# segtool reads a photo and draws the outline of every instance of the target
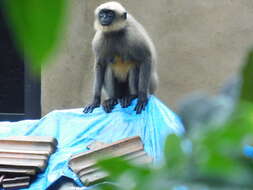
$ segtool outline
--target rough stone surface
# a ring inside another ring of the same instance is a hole
[[[239,68],[247,51],[253,44],[253,4],[252,0],[159,0],[143,0],[133,1],[121,0],[122,4],[142,23],[149,33],[153,40],[157,48],[159,61],[158,70],[160,78],[160,86],[157,95],[160,98],[170,107],[175,108],[176,101],[189,92],[199,89],[206,90],[212,93],[216,91],[228,77],[234,74]],[[66,34],[58,52],[50,61],[52,64],[47,67],[43,72],[42,77],[42,110],[44,114],[55,109],[82,107],[91,100],[91,96],[93,69],[93,57],[91,49],[91,40],[94,34],[93,25],[93,21],[94,17],[93,12],[96,6],[105,1],[79,0],[70,1],[70,11],[68,24]]]

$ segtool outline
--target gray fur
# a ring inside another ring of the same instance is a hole
[[[109,99],[122,98],[131,95],[136,95],[139,99],[148,97],[148,94],[153,94],[157,87],[158,79],[156,71],[156,66],[157,58],[155,48],[152,41],[141,24],[139,23],[128,13],[126,21],[122,18],[122,22],[126,23],[120,23],[119,19],[122,13],[114,9],[117,15],[117,25],[121,24],[122,28],[112,26],[101,28],[96,25],[95,29],[97,30],[92,42],[93,51],[95,56],[95,72],[94,99],[100,99],[102,87],[104,88],[108,95]],[[112,70],[113,64],[115,64],[115,58],[116,56],[120,57],[125,62],[132,62],[134,64],[127,73],[127,77],[119,78],[119,74]],[[94,23],[98,24],[97,19]]]

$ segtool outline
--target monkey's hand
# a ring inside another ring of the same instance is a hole
[[[130,96],[126,96],[120,99],[119,98],[119,102],[122,108],[126,108],[126,107],[130,106],[131,103],[133,99],[137,98],[137,96],[135,95],[128,95]]]
[[[106,113],[110,113],[114,107],[118,102],[116,98],[112,98],[105,100],[102,104],[103,108]]]
[[[141,110],[145,110],[145,108],[148,102],[148,98],[147,95],[141,94],[138,96],[138,100],[136,105],[134,111],[136,111],[136,114],[139,114],[143,111]]]
[[[92,103],[86,106],[85,107],[83,111],[85,113],[92,113],[94,109],[100,106],[100,100],[99,99],[95,99]]]

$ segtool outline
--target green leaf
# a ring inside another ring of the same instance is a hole
[[[118,187],[116,185],[112,184],[104,183],[103,183],[96,185],[94,188],[94,190],[118,190]]]
[[[243,155],[243,147],[247,144],[253,144],[253,132],[252,107],[252,103],[246,103],[237,107],[239,108],[225,124],[218,127],[211,128],[200,136],[196,141],[193,141],[194,145],[194,157],[200,169],[203,176],[207,176],[209,177],[223,179],[227,181],[233,181],[233,183],[245,183],[250,180],[244,176],[249,176],[248,168],[253,166],[250,162],[247,163],[242,161]]]
[[[247,101],[253,103],[253,50],[251,50],[248,56],[245,64],[242,69],[242,84],[241,91],[240,100]]]
[[[140,186],[141,187],[144,182],[145,184],[147,180],[150,176],[154,170],[152,170],[148,167],[140,165],[137,165],[133,164],[128,161],[124,160],[121,158],[110,158],[108,159],[99,161],[97,164],[101,169],[105,171],[109,174],[109,178],[114,181],[117,181],[117,186],[115,187],[109,187],[111,188],[123,190],[134,190],[136,189],[141,190]],[[106,190],[108,189],[108,187],[104,187],[102,184],[101,189]]]
[[[97,164],[100,167],[104,170],[108,172],[111,178],[115,179],[117,178],[126,172],[131,171],[132,173],[132,171],[143,176],[147,175],[150,173],[150,169],[145,167],[137,166],[132,164],[128,161],[124,160],[121,158],[110,158],[108,159],[99,161]]]
[[[24,53],[28,62],[32,64],[32,68],[37,70],[38,69],[45,64],[47,59],[55,48],[60,36],[62,29],[63,22],[65,18],[65,13],[67,5],[67,0],[4,0],[3,3],[7,18],[9,20],[10,26],[16,39],[18,47],[23,51],[24,49]]]
[[[173,134],[174,135],[169,135],[167,138],[165,146],[165,158],[167,166],[172,173],[176,172],[177,173],[181,173],[184,168],[186,164],[186,159],[187,157],[183,150],[181,145],[181,141],[180,137],[177,136]]]

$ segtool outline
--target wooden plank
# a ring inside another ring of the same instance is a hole
[[[0,173],[3,174],[19,175],[36,175],[36,168],[29,167],[9,166],[0,166]]]
[[[8,137],[0,139],[0,141],[2,140],[13,141],[17,141],[32,142],[47,143],[53,144],[55,147],[57,144],[57,140],[55,138],[47,136],[11,136],[9,137]]]
[[[23,176],[21,177],[8,178],[4,178],[3,181],[4,184],[8,184],[19,183],[26,182],[30,182],[30,177],[28,176]]]
[[[17,137],[10,137],[2,139],[0,139],[0,152],[11,153],[15,153],[34,154],[38,154],[47,155],[47,156],[51,154],[55,151],[57,143],[56,139],[51,137],[43,137],[25,136],[21,136]]]
[[[87,148],[90,150],[95,150],[101,148],[102,148],[108,145],[108,143],[106,143],[98,141],[94,141],[88,145]]]
[[[97,158],[98,159],[109,157],[113,157],[122,156],[135,152],[143,150],[143,145],[141,140],[139,136],[135,136],[135,137],[126,138],[107,145],[101,148],[100,148],[93,150],[87,151],[83,153],[72,156],[69,162],[69,166],[75,173],[79,173],[81,169],[87,168],[93,166],[96,162]]]
[[[95,171],[88,174],[84,175],[80,177],[81,182],[86,186],[88,186],[98,183],[102,181],[108,177],[108,174],[106,172],[102,171],[98,170],[100,171]]]
[[[2,185],[4,189],[9,189],[7,190],[13,189],[11,190],[25,188],[29,186],[30,184],[30,177],[28,176],[24,176],[22,177],[6,178],[3,179]]]
[[[109,176],[107,173],[108,172],[103,171],[98,168],[94,167],[93,169],[92,167],[88,169],[90,170],[84,170],[79,173],[79,175],[78,175],[81,181],[85,186],[89,186],[95,184],[96,184],[103,181]],[[151,163],[153,159],[149,156],[146,154],[142,154],[141,156],[137,157],[135,157],[132,161],[136,164],[147,164]]]
[[[80,177],[93,172],[101,170],[98,168],[100,167],[92,166],[91,167],[85,168],[79,171],[80,172],[76,174]]]
[[[26,159],[31,159],[46,160],[48,159],[48,156],[40,154],[35,154],[19,153],[4,152],[0,152],[0,158],[11,158]]]
[[[43,171],[45,168],[47,164],[48,163],[44,160],[27,159],[8,158],[0,158],[0,164],[1,166],[10,167],[8,166],[15,167],[30,167],[28,168],[32,167],[35,168],[39,171]]]
[[[142,151],[139,151],[135,152],[125,156],[124,157],[123,159],[128,160],[136,164],[147,164],[152,163],[153,160],[152,157],[148,156],[146,152]],[[86,168],[81,169],[77,175],[81,177],[90,173],[92,173],[96,171],[99,171],[100,169],[94,165],[93,166]]]
[[[4,190],[17,190],[25,188],[27,188],[31,185],[30,184],[29,182],[23,182],[21,183],[8,184],[4,184],[2,185]]]

